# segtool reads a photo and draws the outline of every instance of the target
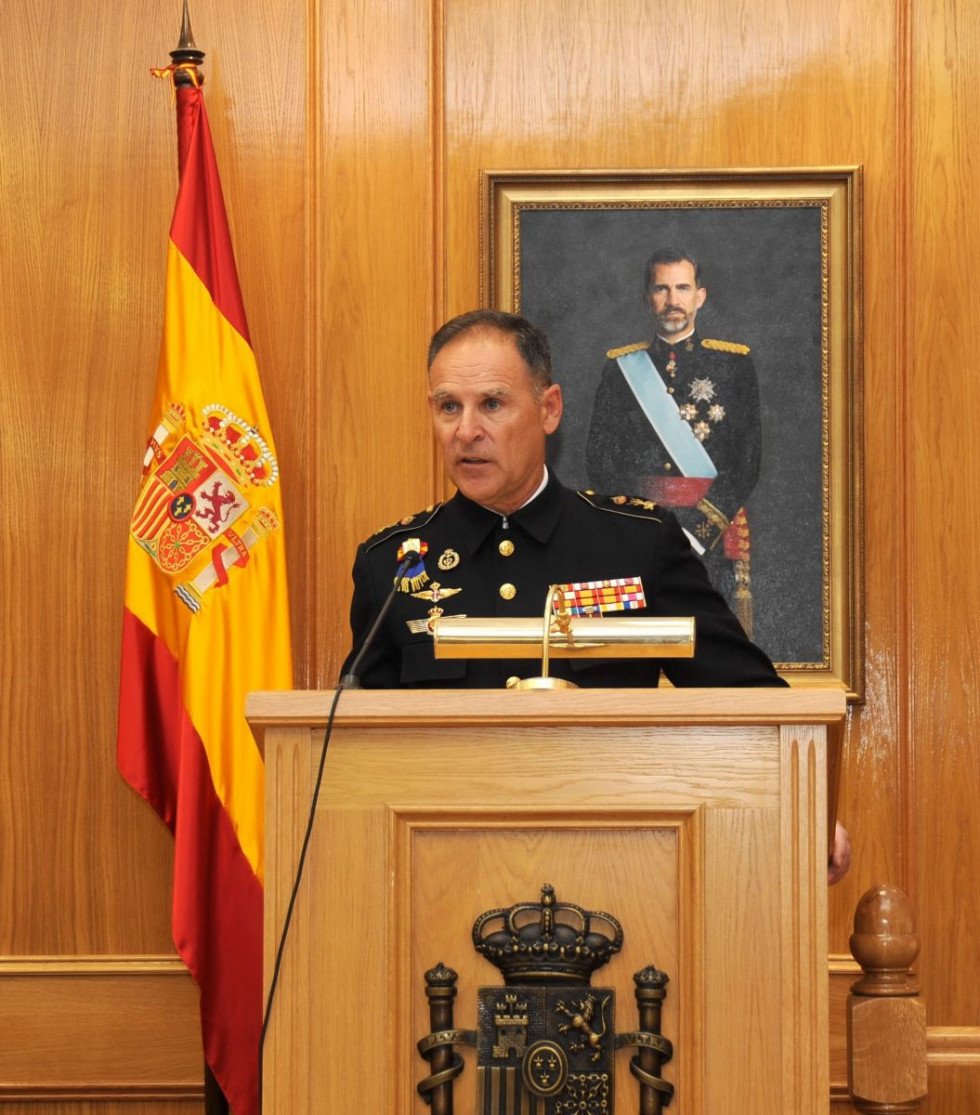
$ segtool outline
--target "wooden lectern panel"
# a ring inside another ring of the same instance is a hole
[[[558,899],[614,914],[625,928],[623,950],[593,976],[593,985],[616,988],[616,1031],[637,1028],[632,974],[652,963],[671,976],[661,1027],[676,1049],[662,1074],[677,1087],[672,1108],[688,1115],[804,1115],[829,1111],[826,934],[826,726],[844,716],[844,697],[835,692],[662,691],[343,693],[340,702],[307,863],[265,1049],[266,1115],[335,1110],[418,1115],[428,1110],[414,1089],[427,1070],[414,1045],[430,1028],[423,973],[440,961],[459,972],[455,1026],[475,1029],[477,988],[503,985],[499,971],[472,949],[472,923],[485,910],[538,899],[542,883],[553,884]],[[331,694],[253,694],[247,708],[267,763],[266,983],[297,863]],[[628,1072],[629,1050],[616,1052],[614,1115],[637,1111],[637,1085]],[[457,1113],[474,1112],[475,1050],[458,1048],[467,1064],[455,1087]]]

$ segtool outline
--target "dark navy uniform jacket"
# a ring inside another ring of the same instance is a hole
[[[545,489],[529,504],[505,518],[460,495],[378,533],[358,548],[353,570],[354,592],[351,607],[353,649],[342,670],[345,675],[391,588],[400,557],[399,549],[409,538],[423,543],[426,582],[416,573],[413,586],[424,596],[399,591],[373,646],[358,671],[362,685],[373,688],[421,687],[502,688],[509,676],[531,677],[541,670],[533,658],[515,661],[436,659],[425,623],[434,605],[448,615],[476,617],[542,617],[549,585],[640,576],[647,606],[628,615],[696,617],[696,652],[693,659],[550,659],[549,674],[573,680],[578,686],[635,687],[657,686],[661,667],[674,686],[783,686],[764,653],[748,640],[737,620],[715,589],[673,515],[641,500],[597,496],[566,489],[552,473]]]

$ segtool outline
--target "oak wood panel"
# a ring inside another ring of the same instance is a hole
[[[4,89],[0,234],[0,336],[2,340],[0,474],[3,486],[0,519],[0,907],[15,913],[0,925],[0,952],[15,954],[162,952],[169,948],[169,838],[114,771],[115,727],[124,554],[159,343],[165,244],[175,181],[173,123],[168,91],[146,72],[169,43],[159,30],[175,26],[159,3],[118,11],[111,35],[91,34],[103,21],[101,3],[37,4],[16,0],[4,8],[8,32],[17,43]],[[83,93],[76,78],[88,74]]]
[[[974,202],[980,186],[974,126],[980,101],[980,37],[970,4],[925,0],[912,4],[914,83],[911,196],[912,232],[905,290],[912,345],[909,362],[910,506],[917,511],[908,521],[912,573],[908,594],[915,636],[911,646],[911,675],[916,680],[911,719],[917,759],[914,807],[920,846],[915,860],[918,927],[924,941],[919,963],[930,1026],[980,1026],[980,1007],[964,974],[980,970],[980,940],[972,928],[980,915],[977,873],[980,860],[980,826],[976,806],[980,772],[977,726],[980,721],[980,599],[975,562],[962,542],[980,523],[974,489],[980,463],[973,423],[980,401],[976,356],[980,342],[980,307],[974,273],[980,238]],[[930,1112],[973,1110],[980,1104],[980,1072],[976,1067],[930,1064]]]
[[[318,564],[315,619],[318,623],[318,681],[328,685],[336,678],[350,639],[346,620],[350,589],[349,572],[356,544],[381,527],[432,502],[435,481],[425,393],[425,353],[433,324],[433,200],[429,112],[430,14],[426,0],[332,0],[322,6],[316,64],[318,211],[311,251],[319,282],[313,327],[317,383],[314,423]]]
[[[199,995],[191,977],[179,960],[151,957],[34,957],[18,959],[0,958],[0,995],[5,1039],[0,1046],[0,1103],[22,1103],[46,1100],[135,1099],[155,1097],[164,1101],[203,1099],[203,1064],[197,1015]]]
[[[500,972],[474,951],[469,930],[483,911],[539,898],[542,883],[554,884],[558,900],[613,913],[624,925],[624,948],[593,975],[593,986],[619,988],[615,1009],[617,1033],[636,1027],[636,1007],[631,994],[633,973],[652,963],[670,975],[661,1028],[677,1048],[690,1049],[686,1039],[697,1025],[691,950],[685,932],[691,911],[681,907],[681,886],[690,887],[691,856],[697,852],[696,814],[673,817],[658,810],[605,825],[599,817],[551,818],[506,808],[492,811],[483,825],[477,818],[454,817],[452,826],[406,815],[401,820],[408,825],[412,910],[411,971],[414,981],[411,1033],[420,1037],[430,1030],[427,1006],[421,994],[424,971],[441,961],[459,973],[455,1015],[458,1025],[471,1029],[477,1022],[477,988],[501,984]],[[699,1058],[690,1055],[666,1066],[664,1075],[677,1087],[676,1101],[689,1110],[700,1110]],[[616,1053],[615,1110],[624,1113],[636,1111],[636,1086],[628,1072],[629,1051]],[[473,1111],[475,1094],[474,1052],[465,1053],[466,1068],[455,1090],[458,1111]],[[402,1110],[425,1111],[420,1101],[405,1103],[408,1082],[401,1082]],[[643,862],[645,886],[639,886],[633,866]],[[426,1074],[424,1062],[415,1058],[416,1080]],[[433,911],[458,911],[457,918],[433,917]],[[447,874],[446,864],[466,865],[466,870]],[[548,877],[538,879],[543,864]]]
[[[859,965],[848,955],[831,955],[829,962],[829,1005],[830,1051],[830,1086],[832,1095],[847,1095],[847,1057],[846,1006],[850,988],[863,974]]]
[[[705,1090],[704,1112],[723,1110],[733,1104],[733,1092],[751,1096],[753,1111],[787,1111],[786,1100],[791,1099],[794,1111],[808,1110],[805,1096],[786,1096],[783,1091],[792,1074],[784,1071],[784,1058],[792,1060],[791,1051],[770,1040],[773,1018],[780,1013],[779,996],[772,994],[786,975],[772,946],[780,939],[779,910],[761,895],[769,880],[779,876],[780,821],[779,811],[712,810],[706,819],[704,875],[709,884],[727,869],[729,885],[721,890],[722,900],[705,920],[702,966],[708,971],[731,971],[708,1015],[708,1022],[700,1035],[701,1054],[712,1064],[724,1064],[729,1071],[712,1075],[713,1086]],[[737,864],[729,863],[731,847],[745,849]],[[731,943],[737,939],[749,945],[739,949],[736,962]],[[729,1021],[740,1013],[745,1024],[734,1029]],[[796,1023],[784,1014],[782,1019],[785,1033]],[[748,1046],[756,1052],[750,1060],[743,1056]],[[747,935],[749,923],[755,921],[755,931]]]
[[[346,690],[336,706],[336,722],[354,726],[404,726],[424,712],[432,724],[465,726],[494,717],[497,723],[532,727],[545,721],[552,725],[615,725],[623,727],[645,724],[655,717],[659,723],[689,724],[693,718],[710,726],[707,735],[718,725],[838,724],[846,709],[843,691],[828,689],[780,690],[762,689],[622,689],[616,691],[616,701],[610,706],[608,691],[577,689],[569,691],[509,690],[501,702],[501,693],[490,690],[441,690],[436,703],[427,691],[412,693],[401,690]],[[246,715],[260,745],[268,725],[282,723],[286,717],[296,724],[326,725],[334,691],[254,692],[247,697]]]
[[[299,1001],[312,985],[316,974],[311,968],[311,911],[309,897],[310,884],[305,870],[299,882],[294,909],[287,928],[292,889],[299,872],[307,817],[302,810],[288,816],[278,812],[272,818],[267,806],[267,835],[266,862],[288,863],[291,868],[268,881],[264,911],[264,986],[269,1023],[263,1050],[263,1098],[272,1087],[280,1094],[289,1094],[295,1111],[311,1111],[308,1084],[312,1070],[303,1047],[294,1050],[293,1073],[288,1081],[282,1075],[283,1061],[274,1054],[282,1029],[289,1021],[283,1018],[283,1000]],[[315,772],[311,767],[312,746],[302,746],[310,741],[309,731],[298,727],[289,732],[283,732],[278,743],[265,752],[267,785],[278,785],[301,801],[312,800]]]
[[[106,1100],[80,1101],[67,1099],[63,1101],[31,1101],[26,1115],[199,1115],[204,1109],[202,1098],[195,1098],[160,1100]]]

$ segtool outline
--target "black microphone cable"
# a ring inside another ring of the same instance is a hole
[[[305,866],[306,857],[312,834],[328,748],[340,694],[346,689],[359,688],[358,670],[392,604],[402,578],[420,559],[421,555],[416,549],[405,552],[396,572],[393,584],[348,673],[341,678],[335,690],[328,715],[307,823],[298,864],[278,945],[260,1033],[258,1076],[258,1108],[260,1115],[263,1107],[263,1069],[264,1047],[287,938]]]

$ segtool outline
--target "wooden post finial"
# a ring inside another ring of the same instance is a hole
[[[910,969],[920,951],[920,938],[915,932],[909,899],[901,889],[889,884],[875,884],[860,899],[855,911],[854,932],[850,939],[850,950],[866,974],[852,988],[853,993],[878,996],[904,996],[918,994],[919,986],[914,974]]]
[[[848,1055],[848,1086],[854,1108],[867,1115],[913,1115],[920,1110],[921,1101],[927,1091],[925,1007],[918,998],[919,984],[910,966],[919,954],[920,940],[915,930],[909,899],[899,888],[886,884],[876,884],[863,895],[856,908],[850,949],[865,973],[853,986],[847,1004]]]

